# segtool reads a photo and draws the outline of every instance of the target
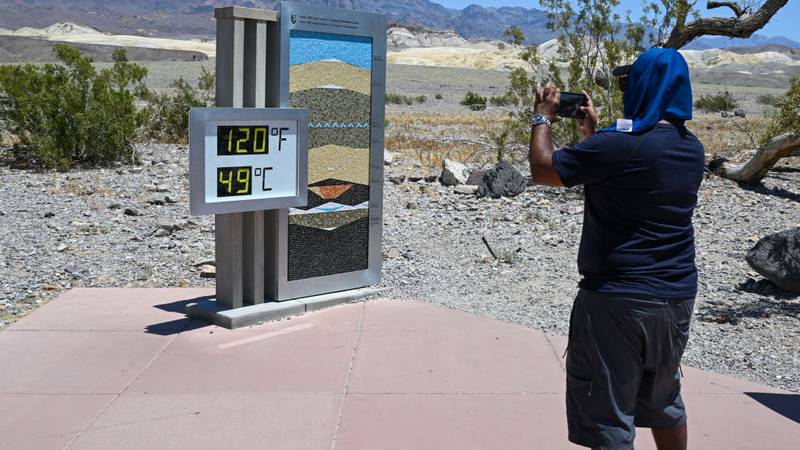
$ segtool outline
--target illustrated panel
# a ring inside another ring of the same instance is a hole
[[[288,266],[288,280],[292,281],[364,270],[368,270],[369,228],[369,167],[370,145],[372,39],[361,37],[293,30],[290,35],[289,102],[292,107],[309,109],[309,132],[308,169],[309,199],[307,207],[291,209],[289,213]]]

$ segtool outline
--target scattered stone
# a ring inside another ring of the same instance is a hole
[[[164,197],[164,201],[169,204],[173,204],[178,202],[178,200],[171,196],[167,195]]]
[[[468,185],[457,185],[459,186],[455,186],[454,191],[455,193],[467,195],[475,194],[478,190],[478,186]]]
[[[159,237],[166,237],[171,235],[171,231],[163,228],[159,228],[154,232],[154,236]]]
[[[447,159],[442,162],[442,171],[440,177],[441,183],[446,186],[454,186],[466,184],[469,177],[469,170],[464,164]]]
[[[746,259],[750,267],[782,289],[792,292],[800,292],[800,227],[769,235],[761,239],[748,253]]]
[[[44,218],[51,218],[55,217],[55,213],[51,212],[47,212],[44,214]]]
[[[65,266],[64,272],[68,274],[74,279],[78,279],[82,278],[84,270],[77,266],[71,265],[66,267]]]
[[[524,176],[508,161],[501,161],[492,169],[485,176],[478,187],[477,195],[480,197],[490,197],[496,199],[504,197],[514,197],[525,191],[526,185]]]
[[[158,228],[166,230],[172,232],[181,229],[185,227],[185,222],[181,224],[181,221],[174,222],[165,218],[159,218],[156,223]]]
[[[163,184],[156,186],[155,191],[159,193],[164,193],[169,192],[169,188],[167,185]]]
[[[124,213],[125,215],[130,216],[140,216],[141,214],[137,209],[130,207],[132,208],[125,208]]]
[[[740,109],[733,111],[734,117],[746,118],[746,113],[744,110]]]
[[[425,183],[426,182],[429,183],[433,183],[437,181],[438,180],[438,176],[434,175],[429,175],[424,178]]]
[[[479,186],[485,176],[489,172],[486,170],[473,170],[469,175],[467,179],[466,184],[470,185]]]
[[[108,209],[115,210],[120,209],[122,208],[122,204],[115,202],[116,203],[111,203],[108,207]]]
[[[408,181],[414,183],[421,181],[425,178],[424,177],[419,175],[409,175],[407,178]]]
[[[165,203],[164,199],[159,197],[154,197],[147,200],[147,203],[151,205],[158,206],[163,206]]]
[[[387,150],[385,150],[384,153],[384,165],[390,165],[394,162],[395,158],[395,154],[394,153]]]
[[[214,265],[206,264],[207,265],[202,265],[200,268],[200,277],[203,278],[215,278],[216,276],[216,268]]]
[[[418,208],[418,204],[417,203],[413,201],[410,201],[406,203],[405,208],[408,209],[416,209]]]
[[[406,176],[404,175],[393,175],[388,177],[388,180],[394,184],[398,185],[402,183],[406,180]]]
[[[192,265],[195,267],[201,267],[207,265],[215,266],[216,265],[215,260],[211,259],[202,259],[195,261]]]

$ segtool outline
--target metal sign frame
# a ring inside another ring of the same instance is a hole
[[[262,108],[193,108],[190,112],[189,134],[190,138],[190,211],[191,215],[223,214],[302,206],[307,203],[307,154],[308,132],[307,124],[308,116],[307,111],[303,109],[279,108],[266,109]],[[297,133],[296,137],[297,149],[295,157],[296,165],[294,196],[263,199],[245,199],[222,202],[206,202],[206,133],[208,124],[223,125],[229,124],[242,125],[254,125],[272,121],[295,122]]]
[[[368,37],[372,38],[372,51],[370,145],[369,167],[370,171],[368,265],[366,270],[292,281],[288,281],[288,209],[267,212],[265,239],[267,243],[265,291],[267,298],[280,301],[365,287],[380,283],[382,258],[383,188],[384,169],[383,164],[384,136],[387,21],[383,15],[287,3],[283,2],[280,8],[280,72],[278,77],[277,96],[281,107],[289,106],[290,33],[295,30],[354,36]],[[310,16],[324,19],[316,21],[297,19]]]

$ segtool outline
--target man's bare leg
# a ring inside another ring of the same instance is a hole
[[[687,442],[688,438],[687,423],[682,426],[677,428],[657,429],[653,427],[652,432],[658,450],[687,450]]]

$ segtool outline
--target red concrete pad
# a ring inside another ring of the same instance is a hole
[[[81,288],[68,291],[58,297],[26,318],[12,325],[9,329],[16,330],[87,331],[137,331],[144,330],[177,332],[184,328],[188,322],[184,314],[186,304],[198,298],[213,295],[214,291],[210,289],[151,289],[135,288],[125,289]]]
[[[0,372],[0,393],[120,393],[174,338],[138,332],[64,332],[42,331],[5,331],[0,333],[0,359],[3,363],[3,368]]]
[[[336,444],[336,450],[371,449],[404,449],[425,450],[456,449],[460,450],[479,449],[525,450],[536,449],[558,450],[579,448],[568,443],[563,411],[564,400],[562,395],[527,395],[511,394],[479,395],[474,394],[458,395],[449,394],[441,395],[400,394],[390,395],[366,394],[362,395],[348,395],[344,405],[340,429]]]
[[[777,393],[785,392],[780,389],[767,386],[732,377],[728,375],[724,375],[689,367],[683,367],[684,376],[681,381],[682,385],[682,391],[686,394],[725,394],[750,392]]]
[[[372,332],[377,331],[398,332],[403,331],[429,331],[434,330],[445,331],[449,330],[458,331],[466,328],[476,330],[486,326],[496,326],[497,321],[490,318],[423,302],[411,301],[382,300],[366,302],[366,307],[362,331]],[[519,328],[526,330],[530,329],[514,324],[502,322],[507,327]]]
[[[232,331],[215,327],[197,329],[179,334],[174,342],[130,388],[128,392],[169,393],[246,393],[297,392],[342,393],[350,365],[363,305],[348,306],[316,312],[296,319],[269,323],[243,331]]]
[[[61,449],[89,424],[115,396],[111,395],[62,395],[0,394],[0,449],[30,450]]]
[[[561,381],[564,376],[553,350],[541,332],[470,314],[455,313],[443,308],[429,305],[424,306],[380,301],[367,304],[362,333],[349,388],[352,393],[561,393]],[[393,326],[382,314],[395,309],[400,331],[387,331]],[[413,317],[408,313],[399,314],[403,306],[414,312]]]
[[[330,448],[335,428],[341,395],[315,394],[242,394],[158,395],[126,394],[115,401],[105,414],[88,430],[78,438],[70,450],[181,449],[302,449],[317,450]]]

